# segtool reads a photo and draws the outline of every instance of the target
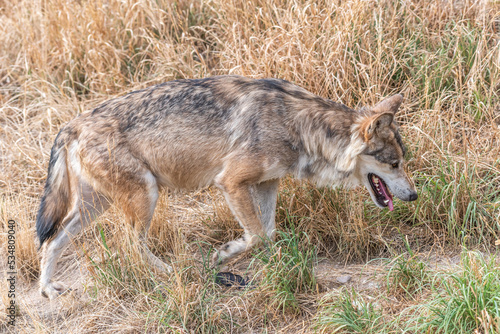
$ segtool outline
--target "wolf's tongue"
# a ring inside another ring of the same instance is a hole
[[[386,188],[385,184],[381,183],[380,182],[380,187],[383,195],[388,201],[388,207],[390,211],[393,211],[394,209],[393,204],[392,197]]]

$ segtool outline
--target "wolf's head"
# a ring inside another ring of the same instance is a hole
[[[384,100],[373,107],[363,111],[363,116],[358,130],[366,145],[365,149],[358,157],[358,173],[361,183],[365,185],[376,205],[382,208],[388,207],[392,212],[393,208],[392,194],[403,201],[412,201],[416,200],[418,196],[415,187],[407,175],[404,169],[404,158],[406,149],[402,142],[401,138],[398,131],[398,126],[394,121],[395,114],[402,103],[403,95],[394,95]]]

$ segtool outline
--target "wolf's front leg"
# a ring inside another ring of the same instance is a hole
[[[222,246],[218,252],[214,254],[213,263],[220,264],[241,253],[246,251],[268,239],[273,239],[275,234],[275,213],[278,185],[280,180],[271,180],[256,184],[249,185],[245,183],[233,184],[227,184],[222,187],[226,200],[231,210],[244,230],[243,236],[239,239],[231,241]]]

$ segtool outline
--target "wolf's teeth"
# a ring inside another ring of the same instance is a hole
[[[378,184],[379,183],[379,179],[378,178],[374,178],[374,180],[373,180],[375,184]]]
[[[384,200],[384,202],[386,205],[389,201],[390,200]]]

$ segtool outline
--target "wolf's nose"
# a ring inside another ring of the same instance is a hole
[[[414,201],[418,198],[418,194],[415,192],[413,193],[411,193],[409,197],[409,201]]]

